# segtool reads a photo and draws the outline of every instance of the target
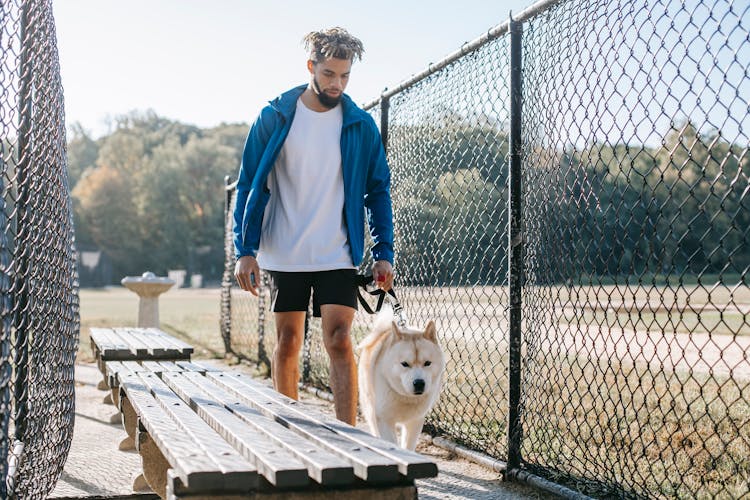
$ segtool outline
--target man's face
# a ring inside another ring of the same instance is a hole
[[[347,85],[351,69],[352,61],[347,59],[330,58],[318,62],[308,61],[308,68],[311,74],[311,86],[322,105],[328,108],[333,108],[338,104],[342,96]]]

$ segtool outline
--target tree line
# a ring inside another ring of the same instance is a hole
[[[524,153],[523,196],[525,268],[529,282],[558,282],[624,275],[695,275],[714,273],[741,275],[750,267],[750,193],[750,156],[746,145],[734,144],[715,131],[703,132],[686,120],[665,133],[660,146],[596,143],[583,147],[556,148],[527,142]],[[150,270],[162,275],[169,269],[185,269],[215,283],[221,277],[224,255],[224,176],[236,177],[248,124],[224,124],[207,130],[177,122],[147,112],[118,117],[110,134],[94,140],[79,126],[74,126],[67,150],[78,250],[100,249],[111,262],[113,280]],[[396,235],[396,264],[402,284],[502,285],[507,273],[508,169],[508,139],[505,127],[489,120],[468,121],[449,115],[423,123],[401,124],[395,121],[388,132]]]
[[[204,274],[204,279],[218,281],[223,268],[223,180],[225,175],[236,176],[242,149],[248,128],[247,124],[224,124],[207,130],[170,120],[148,112],[131,114],[117,118],[111,133],[99,139],[93,139],[80,126],[74,125],[68,147],[68,163],[78,251],[101,250],[111,264],[113,281],[117,282],[126,275],[139,275],[147,269],[164,276],[169,269],[183,269],[190,273]]]
[[[671,282],[719,273],[727,282],[746,276],[750,266],[750,155],[747,144],[731,143],[716,130],[702,131],[687,119],[666,132],[659,146],[599,142],[580,147],[552,147],[527,140],[523,150],[522,197],[524,268],[527,283],[600,283],[628,277],[632,281]],[[500,285],[506,282],[508,263],[508,135],[503,127],[490,123],[469,123],[456,116],[449,115],[426,124],[393,126],[389,132],[389,156],[393,174],[399,276],[404,284],[469,285]]]

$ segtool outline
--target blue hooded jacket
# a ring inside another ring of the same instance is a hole
[[[392,207],[390,193],[390,173],[380,135],[375,123],[371,116],[356,105],[345,93],[341,100],[343,115],[341,138],[341,157],[345,199],[344,208],[344,217],[353,264],[358,267],[364,258],[364,217],[366,212],[371,236],[374,244],[371,250],[374,261],[385,260],[393,264],[393,240]],[[237,185],[237,195],[233,226],[235,251],[237,258],[248,255],[256,256],[259,246],[263,217],[270,195],[266,180],[274,165],[292,124],[298,99],[307,87],[306,83],[284,93],[263,109],[251,128],[245,144]]]

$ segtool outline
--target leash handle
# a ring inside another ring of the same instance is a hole
[[[357,296],[360,303],[368,314],[375,314],[380,311],[387,294],[391,303],[397,324],[402,327],[406,325],[406,321],[403,312],[403,308],[399,302],[393,287],[387,292],[381,289],[377,288],[373,290],[368,289],[368,286],[375,282],[372,275],[360,275],[358,285],[368,293],[373,296],[378,296],[378,301],[375,309],[373,310],[361,294],[357,289]],[[384,278],[377,281],[384,281]]]

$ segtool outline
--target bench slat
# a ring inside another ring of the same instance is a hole
[[[189,403],[192,409],[215,430],[252,462],[269,482],[280,488],[286,488],[306,486],[309,482],[307,469],[303,463],[285,449],[274,444],[264,435],[244,423],[223,405],[207,395],[184,374],[178,373],[164,373],[164,382],[184,400]],[[191,374],[202,379],[200,374]]]
[[[153,349],[152,354],[156,357],[164,359],[175,358],[188,358],[192,350],[186,354],[183,349],[177,347],[170,342],[169,335],[159,330],[146,328],[138,328],[134,331]]]
[[[117,361],[110,361],[105,363],[106,377],[108,386],[112,389],[118,387],[118,380],[117,376],[118,372],[123,371],[124,368],[121,362]]]
[[[248,462],[192,410],[153,373],[143,372],[137,375],[150,391],[163,410],[179,424],[192,443],[192,450],[185,450],[190,454],[194,453],[195,448],[203,449],[222,473],[222,482],[217,485],[215,476],[198,473],[188,477],[185,483],[189,488],[202,490],[212,487],[226,488],[230,491],[236,491],[246,486],[248,478],[254,476],[257,482],[257,469]]]
[[[219,487],[225,482],[225,472],[207,452],[196,444],[193,437],[187,434],[184,428],[175,421],[154,398],[144,380],[136,374],[129,374],[120,377],[121,387],[139,417],[140,425],[144,427],[184,483],[196,491],[209,491],[214,488]],[[238,464],[245,462],[244,476],[248,489],[257,488],[258,482],[257,471],[239,456]]]
[[[170,361],[160,361],[156,363],[158,363],[162,372],[164,373],[169,372],[182,372],[186,370],[174,362]]]
[[[122,366],[128,370],[133,373],[137,373],[141,372],[148,371],[148,368],[143,367],[138,361],[132,360],[125,360],[121,362]]]
[[[149,328],[145,329],[148,334],[153,336],[159,338],[166,343],[166,345],[186,354],[192,354],[194,350],[192,346],[172,336],[157,328]]]
[[[400,447],[379,438],[363,430],[349,425],[339,420],[309,408],[305,408],[304,411],[296,410],[296,412],[306,418],[332,430],[341,435],[346,437],[359,445],[368,447],[398,464],[399,472],[408,479],[436,477],[439,471],[436,463],[417,453]],[[299,406],[298,402],[285,396],[241,373],[233,373],[232,375],[246,385],[254,390],[281,401],[293,410]]]
[[[142,361],[140,362],[131,360],[129,361],[108,361],[104,362],[108,383],[111,388],[117,387],[119,383],[119,378],[124,375],[135,373],[148,372],[150,371],[158,374],[167,371],[181,371],[181,368],[171,362]]]
[[[128,359],[132,355],[129,347],[120,337],[115,335],[111,329],[103,328],[90,328],[90,337],[92,342],[95,346],[97,352],[96,355],[104,360]]]
[[[307,465],[309,476],[322,485],[342,485],[351,484],[355,479],[353,468],[349,461],[307,440],[301,440],[298,434],[262,414],[257,410],[241,402],[239,398],[232,395],[204,376],[193,373],[187,373],[183,375],[202,389],[203,393],[207,394],[230,410],[246,424],[251,426],[291,452]]]
[[[149,353],[149,347],[141,338],[136,335],[132,334],[129,328],[114,328],[113,331],[122,341],[128,345],[133,356],[137,359],[145,359]]]
[[[162,362],[154,360],[144,360],[140,362],[143,367],[144,368],[149,371],[158,374],[169,371],[182,371],[176,364],[169,362]]]
[[[147,357],[148,351],[147,346],[130,334],[128,328],[112,328],[112,335],[120,339],[120,341],[128,346],[131,352],[131,359],[143,359]]]
[[[118,360],[142,360],[147,359],[170,360],[180,359],[189,360],[193,350],[191,346],[155,328],[139,328],[122,327],[118,328],[91,328],[91,342],[95,355],[99,361]]]
[[[148,352],[152,356],[162,359],[167,356],[169,349],[165,344],[160,337],[150,334],[147,329],[139,328],[129,329],[130,334],[139,339],[147,346]]]
[[[214,372],[223,371],[219,368],[218,368],[189,361],[176,361],[176,364],[181,367],[183,371],[204,373],[207,372]]]
[[[355,475],[368,482],[394,482],[398,480],[399,476],[396,464],[376,452],[351,441],[329,429],[318,424],[308,419],[304,411],[300,412],[290,405],[282,404],[277,396],[282,396],[271,389],[271,394],[267,394],[248,385],[234,373],[224,372],[220,373],[207,373],[206,376],[228,390],[243,402],[271,417],[289,428],[338,455],[350,461],[354,469]]]

